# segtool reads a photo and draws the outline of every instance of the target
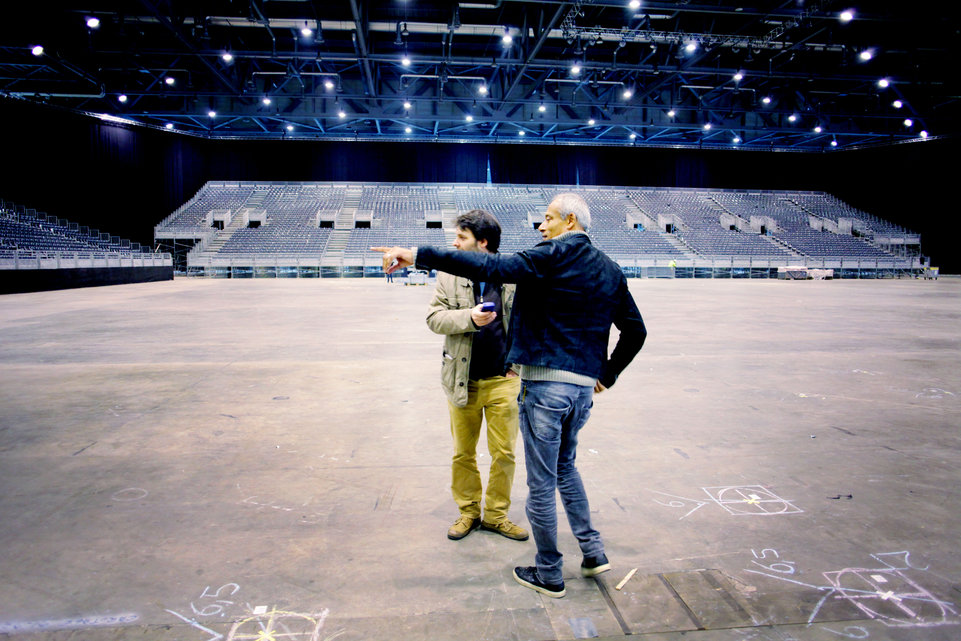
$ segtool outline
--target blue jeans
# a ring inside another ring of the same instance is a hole
[[[554,584],[562,583],[562,555],[557,548],[557,519],[555,490],[559,490],[569,523],[584,556],[596,557],[605,553],[599,532],[592,528],[588,500],[575,462],[578,433],[588,419],[592,405],[593,388],[566,383],[524,380],[518,401],[520,427],[525,447],[528,493],[526,512],[537,549],[535,560],[538,575],[542,581]]]

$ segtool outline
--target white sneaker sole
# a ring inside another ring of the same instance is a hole
[[[601,565],[594,568],[586,568],[582,567],[581,570],[582,576],[589,578],[608,571],[612,568],[609,562]]]

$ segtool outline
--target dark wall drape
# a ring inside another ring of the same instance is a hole
[[[823,154],[654,148],[553,146],[525,143],[503,144],[466,144],[418,142],[235,141],[209,140],[156,130],[118,126],[93,118],[10,99],[0,99],[0,114],[9,125],[3,141],[4,168],[0,175],[0,198],[148,245],[153,241],[153,226],[192,196],[208,180],[424,182],[486,182],[488,161],[494,183],[555,184],[825,190],[860,208],[922,234],[922,250],[946,272],[961,273],[961,257],[955,248],[961,228],[956,202],[947,196],[955,179],[951,168],[961,146],[956,139]]]

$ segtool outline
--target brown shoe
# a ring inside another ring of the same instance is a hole
[[[465,537],[480,526],[481,522],[480,518],[471,518],[466,516],[462,516],[448,529],[447,537],[452,540],[459,540]]]
[[[529,538],[529,533],[524,529],[512,523],[508,518],[498,523],[490,523],[485,521],[481,521],[481,529],[495,532],[505,537],[513,540],[524,541]]]

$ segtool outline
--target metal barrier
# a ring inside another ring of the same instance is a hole
[[[50,252],[23,250],[0,250],[0,269],[11,270],[60,269],[76,269],[130,267],[152,267],[173,266],[173,260],[170,253],[138,253],[92,252]]]
[[[833,278],[882,278],[919,277],[924,267],[918,259],[907,259],[793,258],[789,260],[738,258],[712,259],[672,259],[618,258],[617,262],[629,278],[702,279],[777,279],[779,268],[795,266],[811,270],[827,270],[833,272]],[[191,262],[186,271],[178,274],[199,277],[224,278],[384,278],[379,257],[350,258],[308,257],[301,255],[262,254],[242,257],[213,257]]]

